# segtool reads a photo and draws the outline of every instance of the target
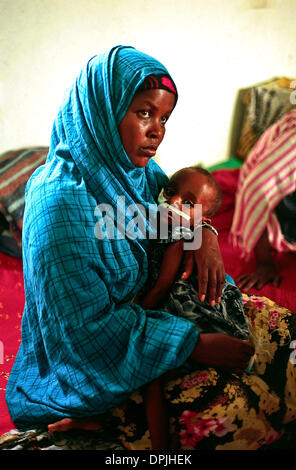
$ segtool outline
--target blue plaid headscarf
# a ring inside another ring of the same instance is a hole
[[[22,342],[9,378],[6,394],[7,404],[13,420],[20,427],[44,424],[69,416],[81,417],[101,414],[117,405],[133,391],[168,370],[176,368],[186,360],[196,344],[197,332],[189,321],[158,311],[145,311],[130,299],[143,287],[147,277],[147,241],[138,239],[97,239],[93,232],[97,221],[95,213],[98,204],[109,203],[116,210],[117,196],[124,196],[126,205],[141,204],[146,208],[155,202],[160,188],[168,179],[153,159],[143,168],[134,167],[124,149],[117,129],[141,83],[150,74],[168,74],[167,70],[156,60],[130,47],[118,46],[105,54],[93,57],[86,65],[68,92],[54,122],[49,154],[45,165],[36,170],[27,185],[23,233],[23,255],[26,302],[22,322]]]

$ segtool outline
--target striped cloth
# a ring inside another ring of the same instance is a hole
[[[32,148],[33,147],[6,152],[0,156],[0,210],[10,225],[10,229],[21,246],[23,218],[25,201],[25,187],[28,180],[36,168],[45,162],[48,151],[48,147],[42,147]]]
[[[23,233],[23,259],[26,302],[22,322],[22,342],[8,380],[6,399],[10,414],[18,427],[30,427],[55,421],[69,416],[84,417],[103,413],[117,405],[133,391],[169,370],[178,367],[189,357],[196,343],[197,333],[192,323],[164,312],[145,310],[131,300],[146,282],[148,271],[147,249],[149,240],[134,238],[99,239],[95,237],[98,204],[108,203],[114,210],[114,219],[117,224],[121,217],[117,213],[117,196],[124,196],[127,208],[133,203],[142,204],[144,208],[155,202],[160,189],[167,180],[166,176],[152,159],[145,168],[136,168],[126,154],[119,135],[118,127],[130,104],[135,92],[148,74],[168,73],[164,66],[154,59],[130,47],[118,46],[105,54],[93,57],[85,66],[66,95],[54,124],[47,163],[36,170],[27,185]]]
[[[233,243],[241,248],[243,256],[248,257],[256,245],[263,232],[267,227],[269,240],[272,247],[279,252],[286,251],[296,251],[296,244],[288,242],[284,237],[274,209],[287,196],[296,190],[296,110],[293,110],[269,128],[258,141],[250,153],[240,172],[233,221],[230,233],[230,237]]]

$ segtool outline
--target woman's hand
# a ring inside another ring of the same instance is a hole
[[[246,292],[252,288],[256,288],[259,290],[264,287],[268,283],[272,283],[275,287],[279,287],[281,280],[281,276],[277,271],[275,266],[273,262],[267,262],[260,265],[254,272],[250,273],[246,273],[239,276],[236,280],[238,288],[245,292]]]
[[[198,285],[199,297],[201,301],[204,301],[207,294],[210,305],[214,306],[216,302],[220,302],[223,287],[225,283],[225,269],[218,242],[218,237],[213,232],[206,228],[202,228],[202,244],[200,248],[194,251],[185,251],[184,260],[184,271],[182,275],[182,279],[188,279],[192,273],[194,263],[196,263],[198,271]]]
[[[198,363],[211,367],[215,367],[237,372],[242,372],[247,368],[250,359],[255,351],[253,346],[246,340],[241,340],[225,334],[215,333],[201,333],[198,337],[196,347],[191,355],[191,359]]]
[[[265,229],[262,234],[257,243],[254,249],[255,256],[257,268],[254,272],[241,275],[236,279],[237,284],[239,288],[243,291],[247,291],[253,287],[259,290],[265,285],[270,282],[276,287],[280,286],[281,277],[277,271],[276,267],[273,260],[271,248],[268,237],[267,229]]]
[[[163,297],[163,295],[159,292],[152,290],[151,290],[139,301],[141,302],[139,302],[143,309],[147,310],[152,309],[157,307],[157,306],[161,301]]]

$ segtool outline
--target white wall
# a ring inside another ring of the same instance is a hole
[[[0,0],[0,152],[26,145],[48,145],[52,123],[63,93],[83,64],[92,56],[119,44],[132,45],[145,52],[156,57],[166,65],[177,83],[180,98],[176,110],[167,126],[167,136],[159,150],[158,161],[168,174],[186,164],[201,162],[208,165],[226,158],[229,130],[232,108],[237,89],[277,75],[296,77],[295,33],[296,29],[295,0],[198,0]]]

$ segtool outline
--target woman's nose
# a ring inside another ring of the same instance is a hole
[[[164,128],[158,120],[153,120],[148,130],[148,133],[149,137],[156,138],[160,138],[163,136],[164,132]]]

